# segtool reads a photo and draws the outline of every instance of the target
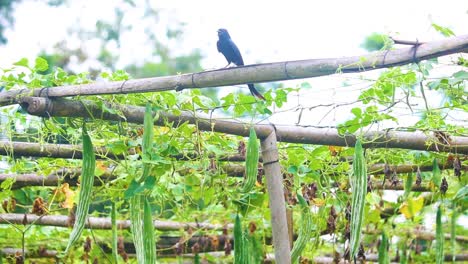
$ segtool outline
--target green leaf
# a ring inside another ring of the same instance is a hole
[[[376,33],[372,33],[371,35],[367,36],[364,42],[360,46],[366,50],[369,51],[373,51],[380,50],[385,49],[383,50],[389,49],[393,45],[393,41],[390,39],[388,35],[384,34]]]
[[[431,24],[433,28],[444,36],[446,37],[455,36],[455,33],[451,30],[449,28],[438,25],[434,23]]]
[[[22,59],[14,63],[13,64],[13,65],[18,66],[22,66],[28,68],[29,68],[29,62],[27,58],[22,58]]]
[[[49,67],[48,64],[47,60],[44,59],[40,57],[37,57],[35,61],[35,64],[34,69],[39,72],[42,72],[47,71],[48,67]]]
[[[468,186],[464,185],[466,186],[464,186],[458,190],[456,194],[454,195],[452,199],[454,203],[457,203],[463,200],[465,200],[465,202],[468,198]]]
[[[145,191],[146,190],[151,190],[155,187],[156,179],[155,177],[147,177],[143,183],[140,183],[135,180],[132,180],[132,181],[127,189],[124,193],[124,198],[127,199],[132,197]]]
[[[239,213],[244,216],[246,216],[249,212],[254,211],[258,208],[262,206],[263,206],[266,196],[264,193],[255,192],[251,192],[243,195],[242,198],[237,201],[233,201],[233,202],[238,208]]]
[[[355,108],[351,109],[351,112],[358,118],[360,118],[362,115],[362,109],[360,108]]]
[[[468,72],[466,71],[462,70],[460,71],[459,71],[453,74],[453,77],[459,79],[464,80],[468,80]]]
[[[291,165],[287,170],[288,173],[297,174],[298,170],[298,167],[295,165]]]
[[[127,199],[132,197],[138,193],[140,191],[138,191],[141,186],[136,180],[132,180],[130,183],[129,187],[127,189],[124,193],[124,198]]]

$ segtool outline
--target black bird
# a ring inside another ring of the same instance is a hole
[[[237,66],[241,66],[244,65],[243,59],[239,50],[235,43],[232,40],[227,30],[225,29],[219,29],[217,30],[219,40],[217,42],[217,48],[219,52],[223,54],[229,64],[233,63]],[[253,84],[248,84],[248,87],[252,95],[257,97],[263,100],[266,100],[255,88]]]

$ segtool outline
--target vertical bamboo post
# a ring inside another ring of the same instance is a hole
[[[285,196],[284,198],[283,182],[279,160],[276,135],[274,130],[269,136],[261,141],[262,156],[269,199],[271,218],[273,241],[276,263],[283,264],[291,264],[290,247],[286,214]]]

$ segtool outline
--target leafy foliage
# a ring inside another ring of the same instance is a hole
[[[371,33],[373,34],[369,35],[361,45],[361,47],[368,51],[370,51],[385,50],[390,49],[393,44],[393,41],[387,35],[378,33]]]

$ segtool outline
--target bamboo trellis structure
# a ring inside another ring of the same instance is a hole
[[[401,65],[468,50],[468,35],[426,43],[414,48],[408,48],[370,53],[362,56],[342,58],[307,60],[261,64],[172,76],[107,83],[100,83],[55,87],[46,87],[34,90],[22,89],[0,92],[0,107],[18,103],[31,115],[50,117],[78,117],[130,122],[129,123],[143,124],[144,107],[110,104],[106,106],[115,110],[121,114],[113,114],[103,110],[98,104],[88,100],[77,101],[60,98],[68,96],[110,94],[122,94],[187,89],[295,79],[328,75],[338,72],[348,73],[365,71]],[[308,144],[344,146],[353,146],[356,140],[356,135],[340,135],[336,129],[322,129],[294,126],[275,126],[271,124],[255,124],[254,128],[262,143],[263,161],[267,182],[272,218],[273,241],[276,263],[290,263],[289,241],[281,170],[278,161],[277,141]],[[468,154],[468,137],[452,136],[442,139],[431,133],[391,131],[364,132],[365,148],[396,148]],[[179,115],[160,111],[154,125],[163,126],[170,124],[175,127],[184,123],[195,125],[198,130],[243,136],[247,136],[250,124],[239,122],[213,119],[207,116],[185,112]],[[59,153],[56,157],[80,158],[80,149],[69,148],[50,151]],[[31,154],[30,149],[17,150],[6,142],[2,151],[6,154],[21,152],[20,156]],[[27,216],[36,224],[45,223],[46,216],[41,217]],[[95,149],[103,157],[109,154],[105,148]],[[12,219],[8,220],[9,215],[2,215],[1,219],[11,223]],[[222,227],[205,224],[207,228],[218,229]],[[175,225],[180,229],[188,228],[186,225]],[[44,152],[38,156],[49,156],[50,152]],[[87,222],[90,223],[98,220],[90,217]],[[130,223],[123,221],[122,225]],[[66,222],[68,217],[64,216]]]

